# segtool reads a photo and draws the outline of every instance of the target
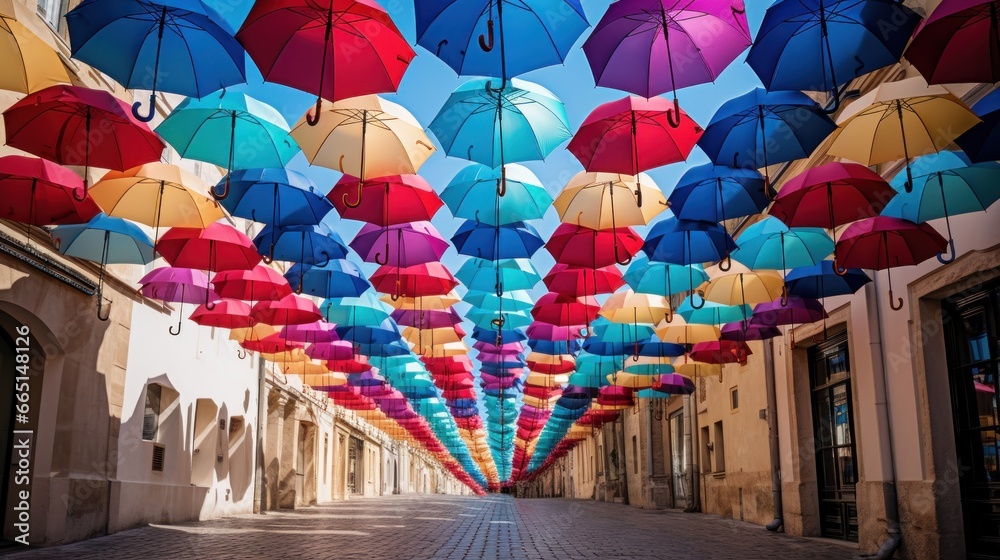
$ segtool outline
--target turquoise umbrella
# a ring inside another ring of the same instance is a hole
[[[667,297],[680,293],[692,290],[709,279],[701,264],[687,265],[680,265],[663,262],[651,262],[645,257],[634,259],[623,278],[635,292],[655,294]]]
[[[156,128],[156,132],[184,157],[225,167],[227,171],[257,168],[283,168],[300,149],[289,133],[289,126],[275,108],[242,93],[223,90],[199,99],[187,98]],[[222,193],[211,192],[219,200],[228,197],[229,180],[228,175]]]
[[[501,169],[501,179],[497,186],[497,195],[505,196],[504,164],[545,159],[554,149],[572,136],[563,104],[554,94],[539,85],[516,79],[501,81],[483,78],[467,81],[452,93],[429,127],[448,155],[458,157]]]
[[[528,327],[533,321],[531,315],[526,312],[511,312],[503,311],[501,314],[496,311],[486,310],[473,308],[466,315],[466,319],[470,321],[476,326],[487,329],[497,328],[498,326],[504,329],[510,329]],[[493,321],[499,321],[501,325],[498,325]]]
[[[967,213],[985,211],[1000,198],[1000,164],[993,162],[972,164],[966,155],[958,152],[943,152],[916,158],[911,166],[913,173],[913,187],[911,193],[905,189],[906,175],[897,174],[889,184],[899,193],[883,208],[882,215],[900,218],[919,223],[942,218],[946,220],[950,255],[938,254],[938,260],[944,264],[952,262],[957,254],[951,232],[950,217]]]
[[[737,241],[737,249],[731,253],[731,258],[754,270],[786,270],[792,268],[816,265],[832,253],[834,248],[834,242],[823,228],[790,228],[775,217],[766,217],[746,228]]]
[[[99,318],[106,321],[110,313],[110,306],[103,312],[103,281],[106,264],[148,264],[154,260],[153,243],[140,227],[129,221],[99,213],[87,223],[54,227],[51,234],[59,252],[65,255],[95,262],[101,265],[97,293]]]
[[[452,179],[441,194],[441,198],[449,208],[455,217],[476,220],[491,225],[503,225],[519,221],[541,219],[553,201],[539,179],[527,168],[517,164],[507,165],[505,174],[506,192],[499,205],[499,216],[497,216],[496,200],[497,185],[501,178],[501,169],[476,163],[465,167]]]
[[[327,299],[321,306],[320,310],[327,321],[342,327],[369,326],[377,326],[390,318],[391,308],[379,299],[374,292],[368,291],[357,297],[344,297]]]
[[[519,290],[530,289],[542,279],[529,259],[506,259],[495,262],[483,259],[471,258],[464,263],[455,275],[469,290],[489,291],[497,289],[497,278],[498,272],[501,285],[507,290]]]
[[[699,297],[699,302],[704,304],[700,307],[694,307],[691,302],[693,296],[688,296],[678,307],[676,311],[687,323],[717,325],[744,320],[752,315],[753,310],[751,305],[725,305],[705,300]]]
[[[470,290],[463,298],[464,301],[476,308],[495,312],[501,310],[505,312],[516,311],[528,311],[534,306],[534,302],[530,294],[525,290],[512,290],[506,291],[503,295],[498,297],[493,290],[486,291],[474,290]]]

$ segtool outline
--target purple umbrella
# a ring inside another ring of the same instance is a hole
[[[354,349],[352,343],[345,341],[334,341],[330,342],[320,342],[309,345],[305,349],[306,354],[311,358],[328,361],[348,360],[354,358]]]
[[[777,300],[767,303],[758,304],[754,309],[750,322],[750,326],[768,326],[773,327],[817,322],[823,320],[825,329],[825,320],[828,316],[822,303],[815,299],[810,298],[788,297],[787,301]],[[794,348],[794,330],[790,343]]]
[[[743,321],[738,321],[722,326],[720,339],[741,342],[763,340],[781,336],[781,331],[774,326],[761,324],[756,324],[748,320],[745,325]]]
[[[221,299],[217,293],[209,288],[208,276],[199,270],[174,267],[163,267],[152,270],[139,281],[140,287],[138,291],[141,295],[166,302],[180,303],[178,324],[175,331],[172,326],[169,330],[170,334],[177,336],[180,332],[184,303],[198,304],[217,301]]]
[[[453,327],[461,323],[463,318],[452,308],[446,310],[418,310],[405,308],[393,311],[391,317],[398,325],[416,327],[422,329],[429,329]]]
[[[690,394],[694,392],[695,388],[693,381],[689,378],[677,373],[672,373],[668,374],[661,374],[658,380],[654,384],[652,389],[673,394]]]
[[[281,337],[290,342],[298,342],[315,344],[318,343],[328,343],[340,341],[339,337],[335,331],[336,325],[323,321],[317,321],[312,323],[291,325],[285,326],[281,331]]]
[[[531,339],[540,340],[563,341],[585,337],[583,333],[586,325],[564,326],[560,326],[542,322],[536,321],[527,327],[525,334]]]
[[[409,223],[395,224],[384,227],[374,224],[366,224],[349,244],[366,262],[399,267],[405,267],[423,264],[439,260],[450,245],[430,222],[418,221]]]
[[[752,42],[742,1],[696,0],[620,0],[611,4],[583,46],[597,85],[626,91],[648,98],[670,91],[674,93],[674,110],[668,117],[674,126],[679,126],[680,112],[675,90],[712,81]]]
[[[516,355],[526,350],[521,342],[506,343],[500,346],[495,345],[487,342],[479,341],[473,344],[473,348],[479,350],[481,354],[489,354],[501,356],[507,356]]]

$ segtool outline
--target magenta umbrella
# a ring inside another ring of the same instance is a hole
[[[181,321],[184,303],[199,304],[208,301],[216,301],[221,299],[217,293],[209,288],[209,282],[208,275],[201,271],[187,268],[171,267],[162,267],[153,270],[147,274],[139,281],[140,287],[138,291],[143,296],[161,301],[181,304],[176,332],[172,326],[168,331],[173,335],[179,335],[181,328]]]
[[[317,321],[312,323],[298,324],[294,324],[283,327],[280,334],[285,340],[290,342],[313,343],[327,343],[341,341],[340,337],[335,333],[336,325],[323,321]]]
[[[786,301],[776,300],[772,302],[758,304],[754,309],[753,314],[749,322],[751,328],[774,327],[818,322],[823,320],[825,329],[825,321],[828,316],[821,301],[810,298],[788,297]],[[790,344],[794,347],[794,331],[792,331]]]
[[[486,354],[501,356],[508,356],[518,354],[526,350],[521,342],[516,342],[506,343],[499,346],[482,341],[478,341],[473,344],[473,348],[480,351],[481,355]]]
[[[354,358],[354,349],[352,344],[347,341],[334,341],[332,342],[317,343],[309,345],[305,349],[305,353],[311,358],[326,361],[331,361],[348,360]]]
[[[741,321],[729,323],[722,327],[720,339],[740,342],[765,340],[782,335],[781,331],[774,326],[761,324],[757,324],[750,322],[746,325]]]
[[[390,317],[398,324],[402,326],[410,326],[422,329],[431,329],[453,327],[461,323],[463,319],[454,309],[449,307],[447,310],[421,310],[405,308],[394,310]]]
[[[679,108],[675,91],[686,87],[714,81],[723,70],[752,43],[742,1],[694,0],[620,0],[611,4],[583,46],[597,85],[622,90],[650,98],[669,91],[674,93],[674,116],[671,122],[678,122]]]
[[[562,326],[536,321],[527,327],[525,333],[530,339],[543,340],[559,341],[575,339],[584,337],[586,326],[581,324],[580,325]]]
[[[942,0],[917,30],[904,56],[916,67],[929,84],[972,83],[978,82],[993,83],[1000,81],[1000,34],[997,29],[1000,25],[1000,8],[995,0]]]
[[[430,222],[418,221],[408,223],[396,224],[383,227],[373,224],[366,224],[349,244],[366,262],[373,262],[377,264],[404,267],[419,265],[439,260],[450,245]]]

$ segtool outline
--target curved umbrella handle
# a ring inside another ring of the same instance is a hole
[[[331,261],[331,257],[328,252],[321,250],[319,254],[323,256],[325,260],[320,263],[316,263],[316,267],[322,268],[326,267]]]
[[[215,187],[210,188],[210,192],[212,196],[216,201],[220,201],[224,200],[229,196],[230,190],[230,186],[231,182],[230,173],[227,173],[224,184],[223,189],[221,193],[217,193]]]
[[[173,327],[169,327],[168,332],[173,336],[178,336],[180,333],[182,328],[183,306],[183,301],[178,312],[178,322],[176,326],[176,332]]]
[[[216,308],[217,304],[216,302],[207,302],[204,304],[206,309],[210,311],[214,310]]]
[[[902,298],[895,298],[891,287],[888,294],[890,299],[890,306],[892,310],[897,311],[903,308],[904,303]]]
[[[742,15],[746,13],[745,6],[741,8],[739,8],[734,4],[730,6],[733,13],[733,14],[738,15]]]
[[[103,303],[104,298],[102,294],[98,294],[99,298],[97,308],[97,316],[100,321],[105,322],[109,320],[110,316],[112,302],[109,301],[108,305],[104,308]]]
[[[937,255],[938,261],[943,264],[948,264],[954,261],[956,257],[956,251],[954,241],[953,239],[948,239],[948,253],[942,253]],[[947,254],[947,257],[943,256]]]
[[[262,262],[269,265],[269,264],[273,263],[274,259],[273,253],[274,251],[274,243],[270,243],[269,255],[262,255]]]
[[[695,297],[696,293],[693,293],[690,299],[692,308],[697,309],[701,309],[705,307],[706,301],[703,295],[697,294],[700,300],[700,304],[695,304]]]
[[[399,300],[401,296],[397,293],[390,294],[391,301],[397,301]]]
[[[671,308],[667,308],[664,319],[667,323],[671,323],[674,317],[674,313],[672,309]]]
[[[363,182],[359,177],[358,187],[358,191],[356,201],[352,203],[348,200],[348,196],[346,193],[342,196],[342,200],[345,205],[350,208],[358,208],[361,204],[363,193]]]
[[[673,102],[673,110],[669,109],[666,111],[666,115],[668,123],[672,128],[678,128],[682,121],[680,106],[679,101],[675,96]]]
[[[838,259],[834,253],[833,266],[833,272],[839,276],[845,276],[849,271],[848,267],[842,268],[839,263]]]
[[[142,105],[142,101],[137,101],[132,104],[132,116],[142,123],[147,123],[153,120],[155,113],[155,108],[156,92],[154,91],[150,93],[149,105],[150,105],[148,113],[144,115],[139,112]]]
[[[501,165],[501,176],[498,181],[497,188],[497,197],[504,197],[506,193],[507,189],[506,182],[506,172],[505,165]]]
[[[480,34],[478,40],[480,48],[485,52],[490,52],[494,47],[495,42],[494,25],[494,21],[491,19],[487,21],[487,31],[486,35]]]
[[[71,194],[72,198],[77,202],[85,202],[87,199],[87,180],[85,176],[84,179],[83,187],[79,189],[72,189]],[[77,196],[77,191],[79,191],[83,194],[81,196]]]
[[[642,190],[641,192],[641,188],[637,183],[637,187],[634,192],[636,199],[637,207],[642,207],[643,199]]]
[[[614,247],[614,254],[617,264],[624,266],[630,264],[634,258],[632,256],[628,256],[623,260],[620,256],[619,252],[619,248],[616,240]]]
[[[727,254],[726,258],[721,261],[718,266],[721,271],[726,272],[730,271],[732,267],[732,261],[731,256]],[[690,266],[692,265],[687,265]]]
[[[315,105],[314,111],[306,114],[306,121],[309,126],[315,126],[319,123],[321,115],[322,101],[322,97],[317,97]]]
[[[789,296],[788,292],[787,285],[783,285],[779,303],[783,307],[787,307],[789,302]]]
[[[506,318],[503,314],[497,318],[492,320],[491,319],[491,324],[499,329],[502,329],[506,322]]]
[[[769,175],[765,175],[764,186],[764,192],[767,200],[773,202],[776,197],[776,191],[772,188],[771,181]]]
[[[242,347],[237,351],[237,355],[240,360],[244,359],[248,356],[248,352]]]

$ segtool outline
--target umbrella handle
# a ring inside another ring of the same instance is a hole
[[[733,13],[733,14],[737,15],[741,15],[746,13],[745,6],[745,4],[743,8],[737,8],[736,4],[734,4],[730,6]]]
[[[150,105],[148,113],[144,115],[138,112],[142,105],[142,101],[137,101],[132,104],[132,115],[139,121],[145,123],[152,121],[155,114],[155,108],[156,94],[154,90],[150,95],[149,104]]]
[[[720,270],[724,272],[728,272],[732,267],[732,263],[731,256],[727,254],[726,258],[721,261],[718,266]],[[687,265],[690,266],[692,265]]]
[[[507,190],[506,181],[506,170],[504,164],[501,167],[501,176],[497,184],[497,196],[501,197],[505,196]]]
[[[948,264],[954,261],[956,257],[956,253],[954,241],[953,239],[948,239],[948,246],[949,248],[948,253],[942,253],[937,255],[938,261],[943,264]],[[947,254],[947,257],[943,256]]]
[[[342,195],[342,200],[345,205],[350,208],[358,208],[361,204],[363,193],[363,183],[361,179],[359,179],[358,193],[355,202],[348,201],[348,196],[346,193]]]
[[[637,183],[637,187],[634,192],[636,199],[637,206],[641,208],[643,200],[643,197],[641,189]]]
[[[112,302],[109,301],[107,307],[103,307],[103,294],[98,294],[97,316],[100,321],[108,321],[110,317],[111,308]]]
[[[783,285],[779,303],[783,307],[787,307],[789,300],[789,296],[788,292],[787,285]]]
[[[679,101],[675,95],[673,102],[673,110],[669,109],[666,111],[666,115],[668,123],[672,128],[678,128],[682,122],[680,104],[679,106]]]
[[[698,294],[701,304],[695,304],[695,296],[697,292],[692,294],[690,301],[692,308],[697,309],[701,309],[705,307],[706,301],[703,295]]]
[[[325,267],[330,263],[331,259],[330,254],[325,251],[320,251],[320,255],[321,255],[326,259],[321,263],[316,263],[315,267],[316,266],[320,268],[324,268]]]
[[[617,264],[624,266],[630,264],[634,258],[631,256],[627,256],[624,260],[620,258],[617,242],[614,246],[614,254]]]
[[[306,121],[309,126],[315,126],[319,123],[321,115],[322,103],[322,98],[318,96],[315,105],[314,111],[310,112],[306,114]]]
[[[487,34],[480,34],[478,40],[480,48],[485,52],[490,52],[494,47],[495,40],[494,27],[494,21],[490,18],[487,22]]]
[[[211,301],[204,303],[206,310],[210,311],[215,309],[218,303],[214,302],[209,302]]]
[[[903,308],[904,303],[902,297],[896,298],[894,297],[893,290],[890,288],[888,293],[890,301],[890,306],[892,310],[897,311]]]
[[[215,187],[210,188],[210,192],[213,198],[217,201],[221,201],[226,199],[229,195],[231,182],[230,173],[227,173],[225,179],[223,189],[221,193],[217,193]]]
[[[248,353],[245,349],[241,347],[237,352],[237,355],[240,360],[244,359],[247,357]]]
[[[262,260],[265,264],[269,264],[273,263],[274,260],[273,255],[273,243],[271,246],[271,254],[269,255],[262,255]]]
[[[835,253],[834,255],[833,266],[833,272],[839,276],[845,276],[849,272],[849,268],[841,268]]]
[[[83,187],[79,189],[72,189],[71,194],[72,198],[77,202],[85,202],[87,199],[87,179],[88,178],[84,177],[83,182]],[[81,196],[77,196],[77,190],[83,194]]]
[[[674,317],[674,313],[672,309],[668,308],[665,314],[665,318],[664,318],[667,323],[671,323]]]

